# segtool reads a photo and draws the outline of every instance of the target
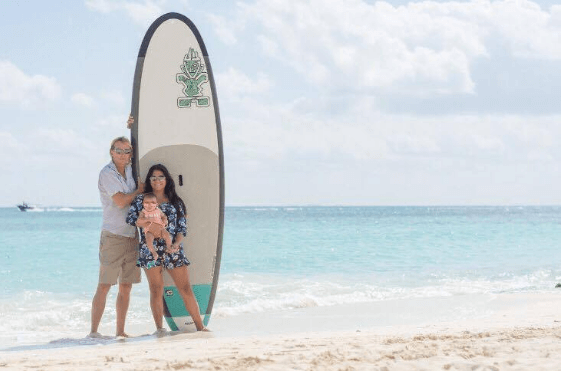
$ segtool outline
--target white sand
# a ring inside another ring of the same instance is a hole
[[[199,370],[553,370],[561,369],[561,317],[561,294],[502,294],[500,298],[486,303],[487,312],[476,311],[475,315],[449,321],[439,319],[430,324],[425,318],[416,324],[397,325],[393,324],[357,330],[282,333],[258,336],[250,335],[239,337],[225,336],[218,331],[212,334],[183,334],[161,338],[143,337],[88,346],[73,345],[68,347],[0,351],[0,369],[71,370],[168,370],[194,369]],[[414,308],[421,313],[423,308]]]

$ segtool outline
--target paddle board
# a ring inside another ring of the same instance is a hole
[[[224,212],[224,166],[221,127],[215,83],[206,47],[195,25],[186,16],[176,13],[169,13],[161,16],[149,27],[140,47],[135,71],[131,112],[135,119],[131,129],[131,136],[134,152],[134,171],[143,181],[150,167],[158,163],[165,165],[173,177],[178,195],[182,198],[188,209],[188,234],[183,243],[186,255],[190,261],[189,275],[205,326],[209,323],[217,287],[221,256]],[[196,331],[195,326],[170,276],[164,270],[164,310],[166,320],[171,330]]]

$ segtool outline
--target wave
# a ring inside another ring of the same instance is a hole
[[[45,212],[99,212],[101,213],[103,211],[102,208],[90,207],[92,208],[82,207],[39,207],[35,206],[34,208],[26,210],[25,212],[29,213],[40,212],[38,213]]]
[[[280,209],[276,207],[253,207],[251,208],[245,208],[242,210],[249,211],[277,211]]]
[[[421,279],[408,278],[405,282],[401,278],[385,279],[378,277],[346,277],[327,275],[308,278],[291,277],[260,274],[226,274],[221,277],[212,316],[224,318],[247,314],[272,313],[318,307],[326,308],[376,302],[420,298],[431,298],[485,294],[499,295],[505,293],[560,293],[555,284],[561,280],[559,272],[542,269],[524,274],[497,274],[491,278],[479,277],[460,277],[432,276]],[[56,293],[41,291],[24,290],[0,295],[0,311],[2,318],[0,325],[0,349],[12,346],[18,347],[41,343],[53,342],[50,346],[84,345],[84,336],[89,332],[91,304],[91,293],[80,292],[68,293]],[[149,288],[144,280],[133,292],[127,317],[127,325],[150,329],[153,323],[149,307]],[[103,323],[114,324],[116,314],[114,306],[109,304],[115,302],[116,290],[112,290],[108,297]]]
[[[102,212],[102,208],[82,208],[62,207],[51,207],[46,209],[46,211],[51,212]]]
[[[550,271],[539,270],[528,274],[518,276],[502,275],[492,278],[460,278],[438,277],[414,285],[394,282],[364,283],[338,281],[336,278],[316,280],[304,279],[281,280],[268,277],[235,275],[226,279],[220,284],[214,309],[214,316],[227,317],[241,314],[280,311],[312,307],[325,307],[402,299],[443,297],[459,295],[535,292],[556,292],[555,285],[560,278]]]
[[[15,350],[19,347],[25,347],[35,344],[41,344],[50,343],[52,347],[71,345],[87,345],[98,340],[84,339],[85,335],[89,333],[91,314],[91,299],[90,294],[81,293],[58,293],[30,290],[24,290],[13,295],[0,295],[0,311],[2,319],[0,323],[0,350],[5,350],[10,346],[9,350]],[[140,296],[133,294],[127,317],[127,326],[152,325],[152,319],[148,305],[148,288],[144,287]],[[116,300],[116,289],[109,293],[103,319],[103,324],[114,324],[116,315],[115,308],[113,304]]]
[[[34,208],[26,210],[26,212],[44,212],[45,210],[45,209],[38,207],[34,207]]]

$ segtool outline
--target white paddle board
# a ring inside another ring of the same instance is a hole
[[[150,166],[159,163],[165,165],[174,179],[177,193],[184,201],[188,210],[188,234],[183,244],[186,256],[191,262],[189,269],[190,278],[205,326],[209,321],[216,293],[221,257],[224,211],[224,184],[223,151],[220,119],[215,85],[207,50],[195,25],[186,17],[177,13],[168,13],[158,18],[149,28],[142,42],[138,56],[133,87],[132,111],[135,121],[131,129],[131,135],[134,152],[134,171],[144,180]],[[171,330],[196,331],[195,326],[170,276],[164,270],[164,310],[166,320]]]

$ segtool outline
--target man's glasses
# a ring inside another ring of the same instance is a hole
[[[165,180],[166,177],[164,176],[151,176],[149,177],[150,181],[161,181]]]
[[[114,148],[115,153],[120,154],[118,155],[123,154],[131,154],[132,150],[133,149],[126,149]]]

